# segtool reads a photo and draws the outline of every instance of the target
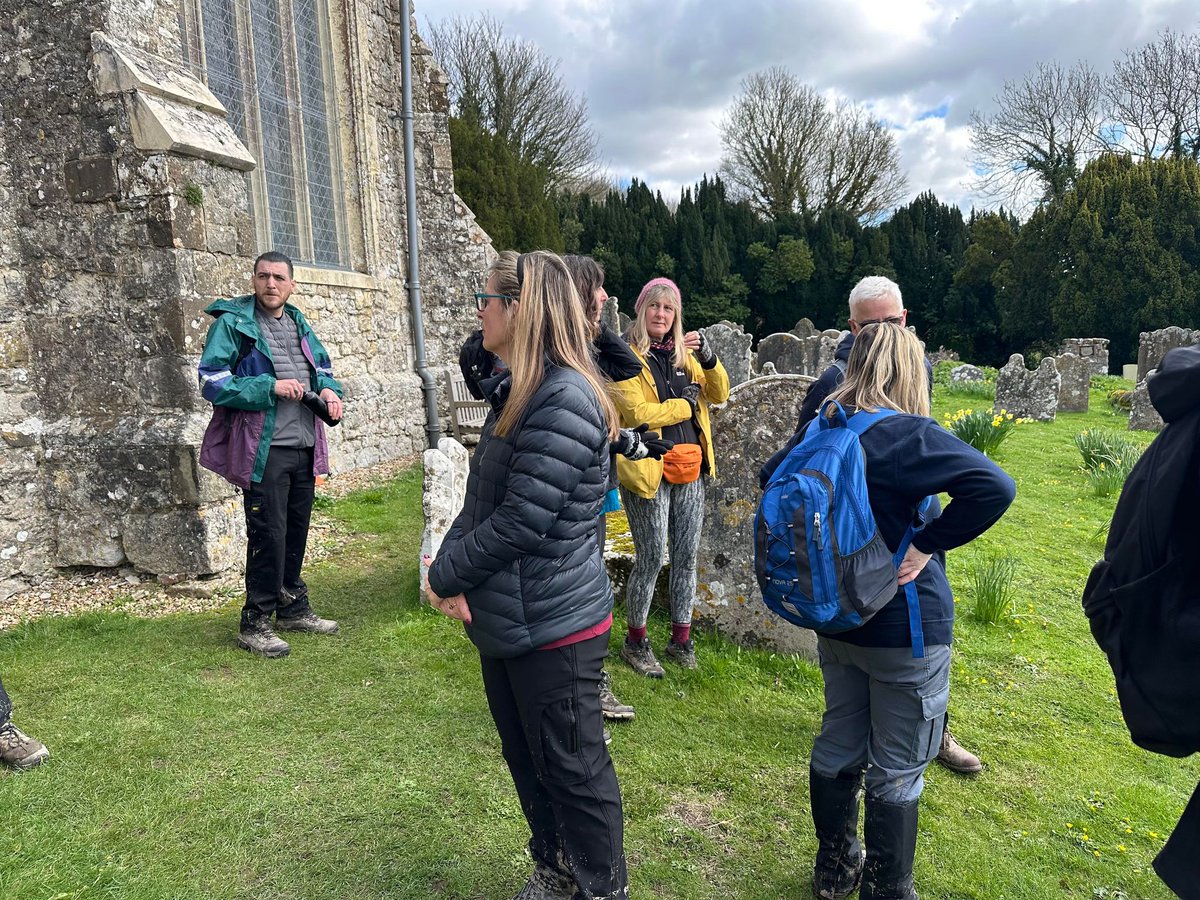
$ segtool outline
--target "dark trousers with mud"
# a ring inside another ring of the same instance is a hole
[[[273,613],[284,618],[299,616],[309,609],[307,586],[301,578],[315,489],[312,448],[271,447],[262,480],[254,484],[243,494],[247,530],[246,601],[241,620],[244,626],[261,617],[270,617]]]
[[[623,844],[623,813],[617,776],[604,740],[598,689],[602,663],[607,653],[609,631],[602,635],[561,648],[534,651],[512,659],[481,658],[483,680],[489,706],[501,739],[503,752],[531,831],[530,851],[537,858],[555,867],[560,849],[583,897],[627,898],[627,875]]]

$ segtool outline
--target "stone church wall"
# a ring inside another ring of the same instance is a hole
[[[134,566],[145,571],[206,573],[237,565],[243,551],[240,499],[225,482],[198,467],[198,447],[211,408],[198,396],[195,369],[210,319],[202,311],[215,298],[247,293],[253,258],[268,247],[255,228],[250,171],[255,165],[188,66],[188,30],[195,31],[196,0],[31,0],[0,24],[0,106],[5,122],[0,155],[0,598],[51,566]],[[328,346],[347,394],[346,422],[332,432],[333,472],[420,452],[425,446],[420,381],[416,374],[407,290],[398,4],[375,0],[333,0],[333,51],[347,100],[340,112],[351,271],[298,266],[295,301]],[[426,347],[431,367],[450,366],[474,318],[470,297],[493,250],[453,190],[445,79],[418,38],[413,53],[417,180]]]

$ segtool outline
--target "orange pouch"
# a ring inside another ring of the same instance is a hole
[[[702,456],[702,448],[696,444],[681,443],[676,445],[662,457],[663,475],[666,481],[675,484],[684,484],[696,481],[700,475]]]

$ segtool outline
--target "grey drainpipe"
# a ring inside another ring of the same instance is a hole
[[[416,370],[421,379],[425,403],[426,431],[429,448],[436,448],[442,434],[437,405],[437,380],[428,368],[426,359],[418,255],[418,220],[416,202],[414,119],[411,82],[412,76],[411,54],[412,44],[410,0],[401,0],[402,48],[402,113],[404,137],[404,159],[406,194],[406,212],[408,251],[408,289],[416,358]]]

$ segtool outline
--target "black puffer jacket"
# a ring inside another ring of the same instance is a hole
[[[503,658],[515,657],[599,623],[612,611],[612,589],[598,548],[595,521],[603,499],[609,466],[607,430],[601,406],[589,384],[577,372],[547,363],[545,379],[532,399],[523,424],[505,439],[492,434],[512,382],[507,374],[486,379],[480,385],[493,406],[472,459],[463,510],[455,520],[429,572],[430,587],[441,597],[466,594],[474,623],[466,629],[482,655]]]

